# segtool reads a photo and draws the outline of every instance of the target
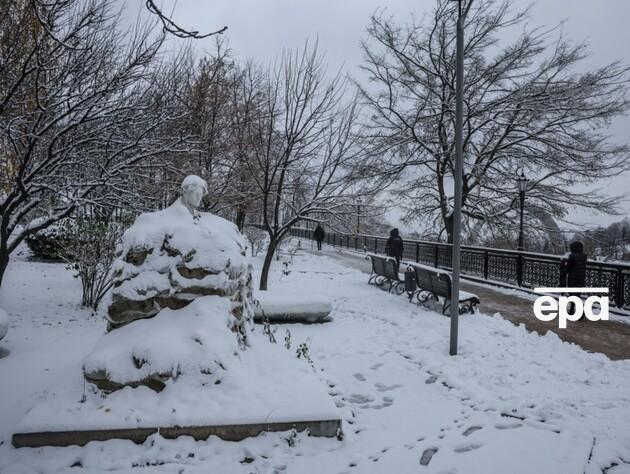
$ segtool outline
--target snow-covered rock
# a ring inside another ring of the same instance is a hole
[[[127,386],[145,385],[160,392],[167,381],[185,375],[197,378],[201,384],[219,384],[228,364],[225,359],[231,358],[239,349],[236,339],[229,328],[229,321],[232,317],[230,300],[219,296],[204,296],[197,299],[180,310],[162,309],[155,318],[140,320],[104,335],[84,361],[84,372],[86,380],[98,386],[101,390],[109,392]]]
[[[0,308],[0,340],[2,340],[6,335],[8,331],[8,325],[9,321],[8,314],[4,310]]]
[[[267,318],[271,321],[275,322],[298,323],[306,323],[327,322],[331,320],[330,315],[332,308],[332,304],[329,298],[319,295],[315,295],[303,293],[290,293],[274,291],[262,291],[256,293],[255,297],[257,301],[254,308],[254,321],[260,322]]]
[[[116,328],[136,320],[154,317],[162,308],[181,309],[199,296],[215,295],[228,298],[232,304],[231,312],[234,317],[230,327],[240,335],[243,343],[246,335],[244,325],[251,317],[252,312],[250,306],[252,287],[251,267],[247,254],[247,242],[235,225],[224,219],[208,213],[191,212],[181,198],[164,210],[140,215],[123,236],[118,258],[113,267],[115,281],[108,310],[110,329]]]

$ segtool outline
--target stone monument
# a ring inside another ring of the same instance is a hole
[[[206,182],[197,176],[187,176],[182,183],[181,198],[164,210],[140,215],[124,234],[113,269],[114,283],[107,314],[110,337],[103,338],[83,365],[86,380],[97,385],[101,390],[110,391],[127,386],[145,385],[159,391],[168,379],[182,375],[184,365],[180,359],[199,357],[215,361],[198,367],[198,371],[216,374],[222,356],[215,351],[219,346],[229,352],[247,347],[247,329],[252,317],[252,269],[248,259],[246,240],[234,225],[223,218],[197,210],[207,190]],[[188,327],[177,312],[201,297],[209,297],[186,313],[201,313],[211,308],[213,321],[203,321],[199,327]],[[219,341],[217,321],[234,334],[228,341]],[[201,352],[195,356],[190,350],[197,345],[205,346],[213,354]],[[190,335],[204,328],[208,330],[206,341]],[[171,357],[164,357],[164,344],[171,346]],[[233,347],[226,347],[226,342],[233,343]]]

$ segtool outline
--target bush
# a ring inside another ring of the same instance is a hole
[[[49,260],[54,260],[58,261],[63,260],[62,254],[68,246],[68,236],[64,234],[67,223],[67,219],[53,224],[47,228],[39,231],[26,237],[26,242],[33,256],[38,259]]]
[[[251,246],[252,257],[256,257],[266,246],[268,243],[268,234],[263,230],[253,226],[246,226],[243,231],[245,235],[250,242]]]
[[[64,222],[62,233],[64,237],[60,257],[68,263],[68,268],[76,271],[75,277],[80,278],[82,285],[82,304],[96,310],[99,304],[113,283],[111,272],[111,268],[116,255],[116,247],[124,230],[122,225],[101,219],[85,218],[78,218]]]

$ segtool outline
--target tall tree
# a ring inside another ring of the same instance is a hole
[[[462,211],[469,227],[482,222],[484,227],[508,229],[517,222],[518,203],[515,179],[522,170],[531,180],[527,195],[528,222],[533,225],[541,217],[562,217],[572,205],[613,213],[618,200],[593,191],[585,193],[577,189],[630,168],[628,145],[612,144],[605,130],[612,119],[627,111],[629,103],[626,94],[629,68],[618,61],[584,73],[583,60],[587,54],[585,43],[571,43],[553,30],[533,29],[526,23],[527,11],[513,12],[509,1],[481,0],[473,3],[465,24],[464,113],[464,157]],[[363,43],[364,69],[370,85],[358,85],[362,98],[370,110],[368,126],[373,159],[365,165],[374,175],[387,176],[398,181],[399,204],[407,207],[409,219],[423,221],[452,239],[452,187],[454,167],[455,77],[455,31],[457,19],[457,2],[439,0],[428,21],[401,26],[379,14],[372,18],[368,28],[368,39]],[[501,40],[520,30],[520,35],[511,42]]]
[[[344,81],[338,76],[326,80],[322,59],[317,50],[317,45],[310,47],[307,43],[302,51],[286,51],[271,72],[263,92],[263,111],[249,129],[248,135],[253,154],[247,165],[261,203],[263,226],[269,237],[269,245],[261,271],[260,290],[267,290],[269,270],[279,244],[296,223],[345,209],[344,201],[351,200],[356,166],[359,155],[359,145],[357,133],[357,101],[344,101]]]

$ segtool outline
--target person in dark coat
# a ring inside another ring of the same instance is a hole
[[[396,262],[396,271],[399,271],[400,261],[402,257],[403,253],[404,246],[403,241],[399,234],[399,230],[395,228],[390,231],[390,236],[386,244],[386,254],[391,257],[395,258]]]
[[[565,263],[564,270],[566,285],[569,288],[577,288],[585,286],[587,256],[583,251],[583,244],[579,241],[575,241],[570,244],[570,249],[571,253]],[[570,303],[568,310],[569,314],[573,314],[575,310],[574,304]]]
[[[316,241],[318,250],[322,250],[322,241],[323,241],[325,237],[325,233],[323,229],[320,224],[318,224],[315,229],[313,233],[314,238]]]

